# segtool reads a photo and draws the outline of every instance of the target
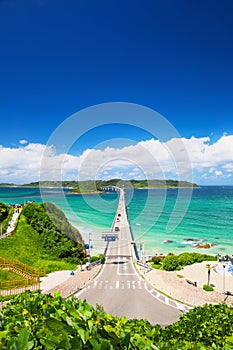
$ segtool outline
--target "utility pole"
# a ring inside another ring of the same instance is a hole
[[[144,240],[142,243],[142,259],[144,271],[144,276],[145,274],[145,259],[144,244]]]
[[[222,267],[223,265],[223,293],[225,296],[225,271],[226,265],[223,261]]]
[[[90,236],[91,238],[91,233],[89,232],[88,247],[88,268],[86,269],[89,269],[90,261],[90,253],[91,255],[90,250],[91,252],[90,244],[91,240]]]

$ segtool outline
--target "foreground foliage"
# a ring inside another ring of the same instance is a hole
[[[232,335],[233,329],[232,319],[233,315],[233,309],[225,304],[213,305],[207,305],[195,308],[188,313],[181,316],[179,321],[163,329],[159,325],[153,326],[146,320],[128,320],[124,317],[118,318],[104,312],[101,307],[94,308],[83,301],[74,299],[65,301],[58,293],[55,297],[39,293],[35,294],[25,292],[12,300],[2,311],[0,315],[0,348],[25,350],[30,349],[94,349],[98,350],[111,349],[190,349],[233,349],[233,339]]]

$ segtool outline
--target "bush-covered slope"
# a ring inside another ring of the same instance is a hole
[[[0,202],[0,222],[4,221],[7,217],[9,213],[9,206],[4,203]]]
[[[52,204],[45,204],[53,213],[54,223],[44,208],[44,204],[28,204],[22,211],[15,233],[11,236],[0,240],[0,256],[9,259],[15,259],[40,270],[45,269],[47,273],[58,270],[66,270],[74,269],[80,261],[84,258],[85,254],[82,239],[80,233],[73,227],[69,224],[63,213]],[[66,236],[78,237],[76,241],[71,240]],[[57,223],[58,229],[55,225],[54,222]]]
[[[63,212],[57,208],[54,204],[50,203],[43,203],[41,204],[30,204],[26,205],[22,212],[27,222],[39,235],[39,239],[40,243],[45,251],[50,257],[57,258],[69,258],[75,261],[79,258],[83,259],[84,255],[83,241],[79,231],[72,226],[71,225],[66,218]]]
[[[163,329],[159,325],[153,326],[146,320],[128,320],[124,317],[118,318],[106,313],[99,306],[95,309],[84,301],[74,299],[66,301],[56,294],[54,298],[50,295],[34,294],[27,292],[14,298],[2,311],[0,315],[0,349],[68,349],[72,350],[85,349],[105,350],[112,349],[164,350],[211,349],[222,350],[233,349],[232,325],[233,309],[225,304],[213,305],[206,305],[202,307],[197,307],[188,313],[181,316],[179,321]]]

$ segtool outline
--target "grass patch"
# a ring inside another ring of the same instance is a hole
[[[155,269],[161,269],[162,267],[162,265],[161,264],[157,264],[151,263],[151,266]]]
[[[0,281],[8,281],[19,280],[23,280],[26,279],[21,276],[13,272],[8,270],[0,269]]]
[[[184,276],[180,274],[177,274],[178,279],[179,278],[183,278]]]
[[[206,292],[214,291],[214,288],[212,286],[208,285],[204,284],[206,285],[203,285],[203,290],[208,291]]]

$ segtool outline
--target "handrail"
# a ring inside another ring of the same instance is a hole
[[[12,260],[10,259],[0,258],[0,268],[6,268],[15,269],[19,271],[20,273],[25,274],[29,276],[29,279],[34,279],[40,276],[46,276],[46,274],[45,270],[38,270],[23,263],[14,259]]]

